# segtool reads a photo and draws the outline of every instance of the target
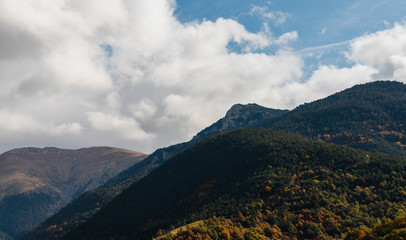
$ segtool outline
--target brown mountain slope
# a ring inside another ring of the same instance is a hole
[[[144,159],[148,155],[123,149],[107,147],[93,147],[74,150],[69,150],[54,148],[24,148],[12,150],[0,155],[0,230],[13,237],[17,237],[29,230],[54,213],[72,200],[86,191],[104,184],[107,180],[136,163]]]

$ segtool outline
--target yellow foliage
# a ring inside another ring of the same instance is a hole
[[[356,177],[349,173],[346,173],[345,176],[346,178],[351,179],[356,179]]]

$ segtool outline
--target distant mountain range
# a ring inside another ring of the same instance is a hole
[[[120,149],[108,147],[94,147],[75,150],[69,150],[54,148],[24,148],[12,150],[0,155],[0,231],[12,237],[17,238],[28,231],[59,210],[68,203],[88,190],[96,188],[125,169],[146,158],[146,154]]]
[[[232,129],[252,127],[273,129],[299,135],[306,138],[322,142],[329,142],[353,147],[375,152],[382,152],[400,156],[406,156],[406,143],[404,139],[406,115],[406,86],[400,82],[379,81],[353,87],[321,100],[299,106],[292,111],[268,109],[255,104],[243,105],[237,104],[228,111],[225,117],[196,135],[190,142],[180,144],[157,150],[143,161],[134,165],[110,180],[103,186],[94,191],[87,192],[83,195],[46,221],[24,238],[27,239],[43,239],[58,238],[74,229],[79,225],[83,225],[80,231],[86,231],[83,229],[96,229],[103,220],[104,211],[96,215],[87,225],[86,222],[100,209],[107,211],[103,207],[130,185],[133,190],[136,182],[148,175],[152,171],[179,153],[195,145],[200,141],[210,136]],[[390,160],[398,158],[392,157],[383,157],[389,161],[400,161],[396,165],[398,171],[403,171],[403,160]],[[168,227],[167,222],[154,225],[145,236],[151,236],[157,226]],[[184,216],[175,221],[187,222],[195,219]],[[123,231],[123,236],[133,236],[130,234],[145,234],[135,230],[131,233]],[[119,235],[116,231],[109,226],[110,234]],[[129,213],[138,207],[127,206]],[[79,236],[77,231],[68,236]],[[378,218],[375,218],[367,224],[371,225]],[[116,211],[121,212],[119,205],[116,205]],[[175,226],[181,223],[168,221]],[[360,174],[360,178],[364,180],[367,176]],[[404,197],[400,197],[397,201],[403,201]],[[212,171],[218,171],[214,165]],[[395,201],[389,197],[390,202]],[[107,208],[111,210],[110,203]],[[117,198],[122,199],[122,194]],[[161,181],[155,184],[163,184]],[[281,232],[285,231],[282,226]],[[221,150],[217,150],[220,155]]]

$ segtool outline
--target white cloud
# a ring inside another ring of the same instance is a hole
[[[150,120],[154,115],[157,111],[157,107],[155,105],[151,100],[147,99],[142,99],[141,101],[135,104],[130,104],[128,105],[128,109],[136,119],[138,119],[142,121]]]
[[[24,61],[24,66],[23,71],[31,65],[37,66],[36,70],[27,71],[24,78],[19,79],[23,91],[35,85],[38,88],[51,88],[55,89],[66,88],[70,90],[85,90],[89,91],[104,90],[111,88],[112,84],[109,76],[105,70],[103,63],[95,60],[103,56],[103,52],[98,46],[97,42],[90,39],[95,33],[96,29],[91,28],[80,13],[69,8],[68,3],[61,0],[29,1],[25,0],[21,1],[4,1],[0,1],[1,13],[0,21],[10,29],[17,29],[14,31],[20,31],[25,36],[27,44],[39,49],[35,51],[26,51],[27,55],[20,54],[20,61]],[[8,47],[17,51],[20,46],[12,43]]]
[[[153,136],[143,131],[140,127],[138,122],[131,118],[113,115],[100,112],[87,112],[88,120],[92,127],[96,130],[102,131],[106,131],[117,134],[121,137],[131,140],[148,140]]]
[[[287,85],[280,91],[288,93],[291,98],[291,105],[296,106],[305,102],[310,102],[328,96],[337,92],[353,86],[359,84],[370,82],[374,80],[372,76],[378,71],[371,67],[363,65],[358,65],[348,68],[338,68],[335,66],[325,66],[323,65],[318,68],[306,82],[302,83],[295,82]]]
[[[57,125],[53,122],[42,123],[32,116],[24,113],[17,113],[10,111],[4,110],[0,110],[0,129],[4,132],[28,133],[32,134],[33,133],[46,134],[50,136],[56,135],[71,134],[75,135],[80,134],[83,128],[79,123],[64,123]]]
[[[288,84],[282,89],[277,90],[284,92],[291,97],[289,102],[285,102],[285,106],[292,107],[304,102],[309,102],[329,95],[357,84],[365,83],[376,80],[394,80],[406,82],[406,25],[403,23],[395,23],[393,27],[379,32],[369,34],[350,40],[339,43],[335,43],[324,46],[308,48],[301,51],[305,58],[314,53],[319,54],[324,51],[329,51],[332,49],[338,49],[348,45],[348,51],[345,55],[348,61],[354,64],[352,66],[340,68],[336,66],[328,65],[321,65],[314,71],[310,77],[303,82],[295,82]]]
[[[393,28],[366,35],[353,40],[350,46],[350,52],[348,55],[349,59],[355,62],[373,67],[379,71],[374,77],[378,79],[394,79],[399,81],[406,82],[406,25],[403,23],[396,23]]]
[[[318,52],[329,51],[332,49],[338,49],[343,47],[347,47],[352,41],[353,40],[346,40],[346,41],[324,45],[320,46],[310,47],[302,49],[298,52],[300,52],[303,54],[310,54],[313,52]]]
[[[287,19],[291,17],[292,16],[288,13],[280,11],[272,11],[266,6],[260,7],[262,6],[253,5],[249,13],[251,16],[258,15],[262,17],[264,19],[268,21],[270,21],[275,25],[281,25],[286,22]]]
[[[405,67],[404,25],[398,23],[391,29],[353,39],[347,58],[355,64],[351,67],[343,68],[322,65],[307,79],[302,80],[304,64],[302,53],[289,51],[289,44],[299,39],[298,33],[294,31],[275,36],[269,27],[258,33],[249,32],[235,20],[219,18],[215,21],[180,23],[173,14],[176,5],[174,1],[164,0],[90,0],[85,2],[77,0],[10,1],[0,0],[0,89],[0,146],[7,148],[33,145],[37,146],[54,145],[60,147],[78,147],[96,145],[111,145],[149,152],[159,147],[187,140],[200,130],[223,116],[227,109],[236,103],[254,102],[273,108],[291,108],[301,103],[325,96],[355,84],[374,80],[377,75],[404,79],[406,74]],[[275,24],[282,24],[290,15],[282,12],[272,12],[266,8],[254,7],[251,12]],[[228,47],[231,41],[246,51],[241,53],[232,52]],[[274,54],[259,53],[269,47],[276,49]]]
[[[271,41],[272,44],[281,45],[286,45],[297,40],[298,39],[298,35],[297,31],[287,32],[277,38],[273,38],[273,33],[269,24],[273,24],[275,26],[281,25],[285,23],[287,19],[291,17],[289,13],[278,11],[272,11],[266,6],[260,7],[262,6],[253,5],[249,13],[247,13],[251,16],[258,16],[262,19],[263,23],[262,29],[259,35],[267,36]],[[268,5],[271,5],[271,2],[267,2]],[[251,50],[250,48],[247,49]]]
[[[83,127],[78,123],[65,123],[60,125],[54,126],[54,124],[52,122],[51,125],[47,127],[47,129],[51,134],[56,135],[61,135],[69,133],[74,134],[80,134],[83,129]]]
[[[295,30],[294,32],[289,32],[282,35],[275,41],[276,44],[281,45],[286,45],[297,40],[298,38],[298,34]]]
[[[41,128],[39,123],[33,119],[33,117],[26,114],[18,114],[8,111],[3,110],[1,111],[0,112],[0,125],[4,132],[5,131],[11,131],[20,132],[24,131],[28,132],[35,131]]]

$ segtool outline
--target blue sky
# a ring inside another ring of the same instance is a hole
[[[406,1],[398,0],[336,0],[332,1],[318,0],[292,0],[288,1],[280,0],[269,1],[263,0],[246,1],[242,0],[206,0],[178,0],[175,14],[180,21],[185,23],[194,21],[215,20],[220,17],[234,19],[245,26],[248,31],[257,32],[262,31],[264,23],[268,23],[273,34],[278,35],[288,32],[297,31],[299,36],[298,40],[289,46],[298,51],[305,51],[311,54],[313,48],[325,46],[324,50],[303,58],[306,66],[303,73],[302,81],[306,80],[319,65],[333,65],[341,67],[347,67],[353,64],[345,59],[344,55],[348,50],[348,44],[351,39],[370,33],[386,29],[392,24],[405,19]],[[286,20],[281,24],[273,24],[272,20],[264,18],[259,14],[250,14],[255,6],[263,8],[265,12],[281,12],[287,16]],[[270,54],[274,53],[274,48],[261,50]]]
[[[276,26],[272,25],[272,31],[278,35],[291,31],[297,31],[299,35],[300,40],[294,45],[295,49],[300,49],[319,46],[346,41],[367,33],[375,32],[387,28],[387,24],[401,21],[405,19],[406,1],[398,0],[335,0],[331,1],[321,0],[309,0],[305,1],[301,0],[276,0],[272,1],[256,0],[251,1],[239,0],[178,0],[175,14],[181,22],[201,21],[204,19],[215,21],[219,17],[235,19],[246,27],[250,32],[257,32],[261,30],[264,19],[259,16],[250,16],[249,13],[254,6],[265,7],[270,11],[281,11],[290,15],[284,24]],[[323,28],[325,31],[323,35]]]
[[[198,132],[222,117],[234,103],[256,103],[270,108],[291,109],[301,104],[319,99],[358,84],[384,79],[406,82],[406,1],[402,0],[333,0],[276,0],[272,1],[216,0],[62,0],[20,1],[0,0],[0,152],[25,146],[76,148],[101,145],[121,147],[149,153],[158,148],[188,140]]]

